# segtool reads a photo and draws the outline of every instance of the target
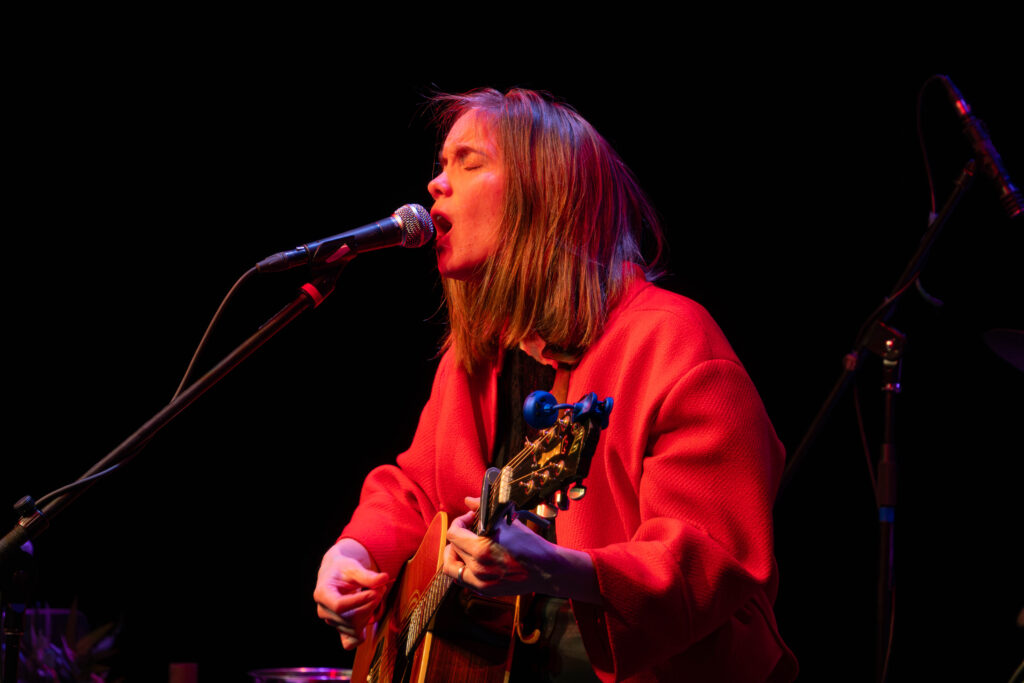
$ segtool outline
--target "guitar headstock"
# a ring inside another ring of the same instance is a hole
[[[529,443],[500,470],[493,468],[489,471],[483,487],[478,533],[488,534],[498,519],[515,511],[546,506],[551,512],[545,516],[553,517],[558,509],[567,509],[570,501],[581,499],[585,492],[583,484],[602,429],[606,428],[613,403],[610,397],[599,402],[595,393],[588,394],[575,404],[558,404],[548,392],[534,391],[524,403],[524,415],[528,423],[543,430],[537,439]]]

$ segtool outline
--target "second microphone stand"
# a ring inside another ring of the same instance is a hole
[[[838,401],[845,393],[867,355],[871,353],[881,358],[883,371],[884,412],[882,420],[883,436],[876,474],[875,493],[879,524],[879,555],[876,671],[878,683],[884,683],[888,676],[888,667],[892,652],[892,631],[895,579],[897,479],[898,460],[894,437],[896,397],[900,391],[899,380],[905,337],[885,324],[891,318],[901,297],[917,279],[926,262],[931,249],[950,216],[972,183],[975,171],[975,161],[970,160],[955,181],[953,190],[938,215],[933,218],[926,232],[891,293],[868,319],[858,333],[855,346],[844,358],[842,372],[800,443],[790,457],[783,475],[780,493],[788,488],[798,468]]]

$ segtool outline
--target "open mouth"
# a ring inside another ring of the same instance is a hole
[[[436,231],[442,235],[448,232],[452,226],[451,222],[443,214],[437,213],[431,215]]]

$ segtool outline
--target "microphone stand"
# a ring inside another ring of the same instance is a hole
[[[253,353],[308,309],[318,306],[333,290],[342,269],[356,254],[351,254],[301,287],[295,299],[263,325],[251,336],[204,375],[179,393],[171,402],[147,421],[130,436],[59,495],[39,509],[31,497],[25,496],[14,506],[21,517],[12,530],[0,539],[0,578],[7,579],[3,586],[17,586],[18,563],[24,563],[23,546],[43,533],[53,519],[106,473],[131,461],[152,437]],[[6,649],[2,682],[9,683],[16,682],[23,601],[8,603],[8,593],[19,591],[4,591],[0,598],[0,607],[9,620],[4,629]]]
[[[965,166],[956,180],[952,191],[939,214],[933,219],[891,293],[861,328],[854,348],[844,357],[842,372],[797,448],[791,455],[784,471],[779,496],[790,486],[796,471],[840,398],[844,395],[868,352],[882,357],[884,378],[882,389],[885,393],[882,442],[875,485],[875,495],[880,527],[876,667],[877,681],[884,683],[888,674],[888,664],[891,653],[891,630],[894,582],[896,486],[897,459],[894,439],[895,397],[899,392],[900,366],[905,337],[885,324],[892,316],[900,299],[922,270],[932,247],[953,211],[971,185],[974,177],[975,163],[972,158]]]

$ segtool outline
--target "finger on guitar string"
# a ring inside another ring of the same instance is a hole
[[[442,571],[452,579],[457,584],[469,589],[474,590],[478,588],[470,575],[470,569],[468,565],[460,556],[453,545],[449,543],[445,548],[443,555],[443,560]]]
[[[460,517],[450,527],[447,533],[449,547],[459,561],[469,566],[466,572],[471,572],[478,583],[478,588],[503,580],[517,563],[503,546],[486,536],[479,536],[467,528]],[[457,573],[458,564],[450,568]]]
[[[497,571],[486,569],[486,565],[479,562],[470,555],[462,555],[454,544],[449,543],[444,550],[442,571],[450,577],[458,584],[474,592],[484,595],[488,594],[489,590],[500,583],[501,574]]]

